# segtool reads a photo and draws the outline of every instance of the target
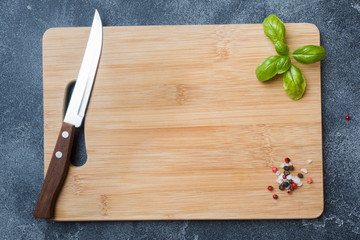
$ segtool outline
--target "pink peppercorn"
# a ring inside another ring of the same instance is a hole
[[[271,190],[272,192],[273,188],[272,186],[268,186],[267,190],[268,189],[270,192]]]
[[[313,182],[311,178],[308,178],[307,181],[310,185],[312,182]]]
[[[290,194],[291,192],[290,188],[289,190],[288,188],[287,193]]]
[[[350,116],[347,115],[345,118],[346,120],[350,120]]]
[[[275,174],[276,173],[278,169],[276,168],[278,167],[273,167],[272,170]]]
[[[274,194],[273,197],[274,199],[278,199],[278,195],[276,194]]]
[[[285,179],[286,179],[286,175],[282,175],[282,178]]]
[[[289,158],[285,158],[284,160],[287,164],[288,162],[289,164],[290,160]]]
[[[293,188],[297,188],[297,184],[294,182],[293,181],[292,186]]]

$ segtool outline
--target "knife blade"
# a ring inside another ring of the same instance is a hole
[[[102,38],[103,40],[102,24],[100,16],[96,9],[86,48],[83,59],[71,98],[65,116],[53,153],[36,206],[33,214],[35,218],[43,218],[48,219],[54,217],[54,210],[57,198],[62,188],[68,171],[75,130],[75,128],[80,127],[84,118],[95,78],[99,62],[102,49]]]

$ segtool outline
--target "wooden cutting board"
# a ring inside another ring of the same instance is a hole
[[[276,53],[273,45],[263,33],[262,24],[233,25],[105,27],[102,56],[85,120],[85,131],[88,159],[85,165],[80,167],[71,166],[63,189],[56,205],[55,220],[65,221],[72,220],[233,219],[316,218],[323,212],[323,197],[320,64],[304,65],[296,63],[302,70],[307,81],[307,91],[300,101],[292,101],[283,90],[281,78],[264,83],[258,81],[255,76],[255,68],[265,58]],[[45,33],[43,40],[45,173],[48,166],[62,120],[66,88],[77,76],[89,34],[89,28],[52,28]],[[310,172],[304,176],[313,178],[313,184],[306,183],[291,194],[278,190],[275,174],[270,169],[274,166],[279,167],[285,157],[290,157],[295,167],[295,174],[305,167]],[[286,41],[292,51],[301,46],[321,43],[318,29],[310,23],[286,24],[287,33]],[[268,184],[276,187],[272,193],[267,190]],[[278,201],[271,198],[275,192],[279,195]],[[312,164],[307,163],[308,158],[313,160]]]

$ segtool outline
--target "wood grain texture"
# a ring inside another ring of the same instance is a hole
[[[75,126],[64,122],[61,128],[58,136],[57,141],[52,154],[50,164],[47,171],[42,188],[37,201],[33,215],[36,218],[44,218],[46,219],[53,218],[54,214],[54,209],[58,196],[61,191],[68,172],[70,162],[70,158],[73,145]]]
[[[307,81],[307,91],[300,101],[292,101],[283,90],[281,78],[264,83],[260,82],[255,77],[255,68],[266,57],[276,54],[273,44],[266,37],[260,24],[242,25],[104,27],[103,50],[85,122],[85,133],[88,158],[87,163],[81,167],[70,166],[68,177],[56,205],[55,220],[137,220],[160,219],[252,219],[315,218],[323,212],[323,198],[320,64],[304,65],[299,64]],[[61,110],[67,85],[77,77],[89,33],[89,28],[62,28],[47,30],[43,40],[44,101],[45,134],[44,139],[46,171],[56,136],[56,128],[62,120]],[[276,186],[276,177],[271,171],[272,166],[280,166],[284,158],[290,156],[297,170],[306,167],[314,182],[303,186],[290,195],[276,189],[272,193],[266,189],[268,185]],[[292,51],[301,46],[309,44],[320,44],[319,30],[313,24],[286,24],[287,34],[286,41]],[[274,192],[280,196],[278,200],[271,199]],[[312,165],[306,162],[312,158]]]

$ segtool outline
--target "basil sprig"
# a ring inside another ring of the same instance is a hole
[[[275,75],[284,73],[288,70],[291,64],[291,60],[288,56],[284,56],[274,55],[275,56],[271,56],[266,59],[261,63],[259,65],[256,70],[256,75],[259,80],[263,82],[264,82],[274,77]]]
[[[280,57],[277,63],[277,74],[282,74],[284,73],[290,68],[291,64],[291,59],[287,56],[280,56]]]
[[[274,43],[275,43],[278,41],[284,42],[285,38],[286,30],[284,25],[282,21],[276,16],[272,14],[273,15],[270,15],[264,20],[262,25],[263,25],[265,35]]]
[[[278,72],[278,70],[277,63],[280,57],[281,56],[276,55],[275,56],[271,56],[266,59],[261,63],[259,65],[256,70],[256,75],[259,80],[263,82],[268,80],[274,77]]]
[[[297,49],[292,53],[292,57],[298,62],[304,64],[309,64],[317,62],[322,60],[325,56],[326,52],[324,48],[320,46],[310,45],[306,45],[308,46],[304,46]]]
[[[296,100],[300,99],[305,91],[306,85],[306,81],[303,75],[301,70],[295,65],[292,64],[290,68],[284,75],[283,82],[283,86],[288,95],[294,100]]]
[[[289,49],[287,45],[284,42],[280,41],[276,41],[278,42],[274,43],[276,52],[280,55],[284,56],[288,56],[289,54]]]
[[[275,15],[269,15],[263,22],[264,33],[274,44],[276,52],[280,55],[270,56],[260,63],[256,70],[257,79],[263,82],[268,81],[278,74],[284,74],[283,82],[283,86],[289,97],[294,100],[300,99],[304,94],[306,87],[306,81],[299,67],[291,63],[291,60],[289,56],[289,49],[285,42],[286,30],[283,22]],[[321,46],[307,45],[295,50],[291,55],[296,61],[302,64],[311,64],[320,61],[325,57],[326,53],[325,49]]]

